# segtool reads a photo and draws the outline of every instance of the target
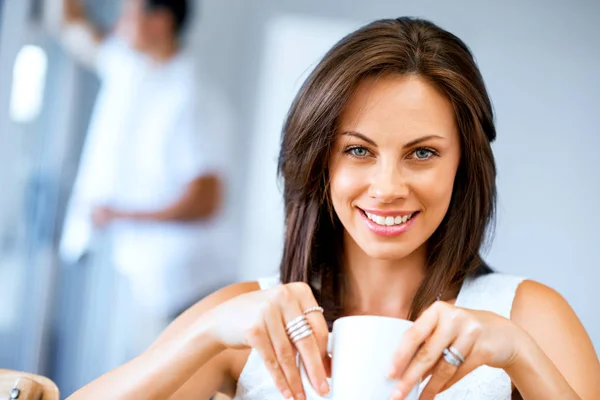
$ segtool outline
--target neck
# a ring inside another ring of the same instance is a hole
[[[168,40],[164,42],[157,43],[152,47],[146,53],[150,59],[159,64],[167,62],[175,56],[179,50],[179,46],[176,40]]]
[[[404,258],[397,260],[385,260],[370,258],[351,238],[345,237],[345,261],[344,265],[345,277],[344,313],[348,315],[366,314],[387,316],[407,319],[413,299],[425,276],[426,252],[425,245]]]

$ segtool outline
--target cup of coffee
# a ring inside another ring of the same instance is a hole
[[[392,365],[393,355],[405,331],[412,325],[411,321],[394,318],[377,316],[351,316],[338,319],[334,322],[332,332],[329,337],[328,350],[332,358],[331,378],[328,379],[331,390],[326,397],[321,396],[313,389],[301,359],[298,360],[304,388],[308,400],[316,400],[327,399],[340,400],[389,399],[398,381],[388,379],[387,375]],[[410,400],[418,400],[418,384],[405,399]]]

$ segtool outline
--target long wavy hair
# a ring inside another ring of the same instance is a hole
[[[279,163],[279,174],[283,180],[285,211],[285,238],[280,270],[282,283],[302,281],[310,285],[317,299],[325,309],[325,316],[329,324],[343,313],[343,226],[331,208],[328,165],[340,116],[359,85],[365,78],[387,74],[417,74],[446,95],[452,104],[460,134],[461,156],[448,211],[440,225],[427,242],[427,276],[419,288],[412,302],[409,318],[414,320],[443,290],[461,283],[467,276],[490,272],[479,253],[491,235],[496,202],[495,165],[491,144],[496,135],[492,106],[481,75],[470,50],[459,38],[426,20],[404,17],[375,21],[346,36],[328,52],[303,84],[292,105],[284,125]]]

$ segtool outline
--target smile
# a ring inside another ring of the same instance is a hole
[[[359,212],[368,229],[377,235],[387,237],[391,237],[399,235],[406,232],[414,223],[414,222],[420,211],[406,212],[401,211],[395,212],[371,210],[367,211],[359,208]]]
[[[401,216],[400,215],[396,216],[384,216],[371,213],[365,211],[366,216],[372,221],[379,225],[385,226],[389,226],[400,225],[406,222],[412,218],[415,213],[410,214]]]

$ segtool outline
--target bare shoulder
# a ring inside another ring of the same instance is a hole
[[[207,390],[212,393],[212,389],[207,389],[208,382],[216,383],[215,389],[227,394],[235,393],[235,385],[237,377],[236,372],[242,368],[245,361],[241,356],[249,351],[235,350],[226,350],[214,358],[200,370],[195,373],[177,392],[172,399],[183,399],[197,396]],[[238,296],[261,289],[257,282],[242,282],[225,287],[213,293],[195,304],[184,312],[175,320],[168,327],[153,344],[152,347],[175,338],[191,326],[205,313],[225,302]]]
[[[595,376],[600,377],[600,364],[591,340],[588,334],[574,311],[564,297],[555,290],[538,282],[526,280],[518,288],[515,297],[511,314],[511,320],[527,332],[553,362],[573,387],[579,389],[582,394],[589,386],[586,377]]]
[[[564,326],[569,325],[581,325],[580,321],[571,307],[562,295],[555,290],[545,285],[535,281],[529,280],[525,280],[519,286],[515,296],[511,313],[511,320],[528,330],[544,329],[552,325]]]

